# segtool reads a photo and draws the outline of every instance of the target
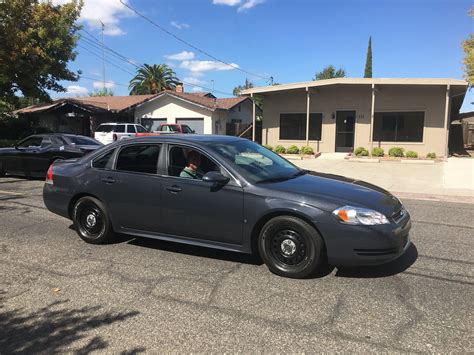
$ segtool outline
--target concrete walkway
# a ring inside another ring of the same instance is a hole
[[[305,169],[345,176],[369,182],[384,188],[396,194],[401,197],[456,202],[474,203],[474,159],[464,158],[449,158],[447,162],[443,162],[432,164],[402,164],[398,162],[383,161],[379,163],[367,163],[344,160],[342,155],[329,155],[324,158],[324,153],[320,158],[297,161],[292,162]]]

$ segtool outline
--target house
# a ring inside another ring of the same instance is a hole
[[[196,133],[203,134],[229,134],[227,125],[239,124],[245,127],[252,123],[253,111],[253,107],[252,100],[247,97],[217,98],[211,93],[205,92],[193,92],[187,93],[183,92],[182,86],[179,85],[175,91],[166,90],[152,98],[136,106],[135,111],[135,122],[140,123],[150,130],[155,130],[161,123],[171,123],[186,124],[192,128]],[[261,115],[261,111],[258,107],[256,114]]]
[[[326,152],[352,152],[355,147],[361,146],[366,148],[381,147],[387,152],[389,148],[397,146],[416,151],[422,156],[434,151],[439,157],[447,155],[450,122],[457,117],[467,89],[467,83],[461,80],[449,79],[338,78],[332,79],[253,88],[242,91],[242,95],[263,98],[265,109],[263,116],[263,144],[288,146],[292,145],[313,147],[315,151]]]
[[[20,116],[28,117],[36,127],[40,127],[46,131],[62,133],[71,133],[92,136],[95,129],[99,124],[106,122],[134,122],[134,108],[139,104],[147,101],[156,95],[135,95],[133,96],[106,96],[65,98],[57,99],[50,103],[39,104],[30,106],[13,112]]]
[[[140,123],[150,129],[155,129],[162,123],[178,123],[187,124],[198,133],[205,134],[235,134],[240,132],[251,124],[253,113],[252,100],[246,97],[216,98],[212,93],[204,92],[184,93],[182,88],[179,84],[176,91],[166,91],[153,95],[111,96],[63,98],[55,100],[51,103],[34,105],[15,111],[17,115],[29,117],[35,126],[51,132],[72,133],[92,136],[97,126],[105,122],[135,122]],[[261,115],[261,110],[257,109],[257,114]]]

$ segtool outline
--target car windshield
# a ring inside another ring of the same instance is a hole
[[[267,183],[287,180],[306,173],[278,155],[256,143],[245,140],[238,140],[230,142],[212,144],[212,149],[229,162],[247,179],[254,183]]]
[[[105,124],[101,124],[101,125],[97,127],[96,132],[103,132],[107,133],[113,131],[116,125]]]
[[[82,145],[100,145],[102,144],[94,139],[88,137],[74,136],[66,136],[64,137],[65,141],[69,144]]]

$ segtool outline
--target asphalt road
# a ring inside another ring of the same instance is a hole
[[[404,201],[413,217],[412,246],[400,259],[384,266],[356,269],[327,268],[316,278],[309,280],[291,280],[272,275],[257,257],[122,236],[114,244],[103,246],[89,245],[81,241],[67,220],[49,213],[43,206],[41,194],[42,182],[9,177],[0,179],[0,353],[77,351],[83,353],[95,350],[130,354],[145,351],[207,352],[212,351],[272,352],[399,351],[467,352],[473,350],[474,267],[474,205],[410,200]]]

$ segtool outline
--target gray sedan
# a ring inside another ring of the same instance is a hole
[[[44,202],[49,210],[72,220],[80,238],[89,243],[107,243],[114,237],[114,232],[246,253],[258,253],[271,271],[282,276],[294,278],[306,278],[314,274],[323,263],[344,266],[383,264],[400,256],[409,246],[410,215],[400,201],[388,192],[371,184],[339,176],[320,174],[300,169],[278,155],[253,142],[235,137],[210,135],[146,137],[117,142],[80,159],[55,162],[49,169],[43,191]]]

